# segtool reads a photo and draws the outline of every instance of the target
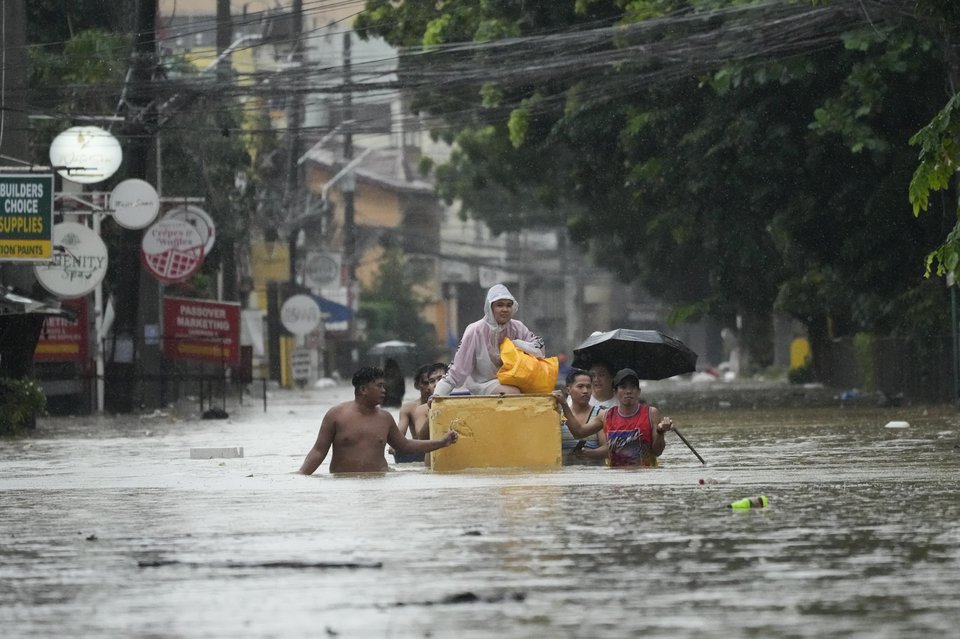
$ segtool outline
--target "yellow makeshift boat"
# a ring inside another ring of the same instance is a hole
[[[530,395],[470,396],[434,397],[429,414],[430,439],[440,438],[450,430],[456,430],[461,437],[454,445],[430,453],[432,469],[439,472],[486,468],[558,468],[562,466],[560,419],[554,398],[548,394]]]

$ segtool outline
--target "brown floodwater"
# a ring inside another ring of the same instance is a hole
[[[312,443],[324,408],[348,395],[340,389],[273,401],[267,412],[253,405],[220,422],[155,417],[45,419],[28,439],[0,440],[0,624],[4,637],[291,637],[666,637],[830,637],[895,638],[956,636],[960,625],[960,417],[954,409],[802,409],[671,414],[687,439],[707,461],[706,467],[672,434],[660,468],[629,471],[572,466],[550,472],[494,471],[437,474],[411,463],[380,475],[332,477],[324,465],[313,478],[293,474]],[[244,446],[242,459],[190,460],[190,447]],[[769,508],[733,512],[725,506],[736,499],[762,494],[769,498]],[[909,428],[884,428],[890,421],[908,421]]]

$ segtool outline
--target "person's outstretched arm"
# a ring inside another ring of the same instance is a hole
[[[435,439],[417,440],[406,438],[401,436],[398,428],[392,427],[388,436],[388,444],[393,447],[396,451],[403,453],[427,453],[451,445],[457,441],[459,434],[454,430],[449,431],[441,439]]]
[[[582,439],[594,434],[603,429],[602,412],[585,424],[581,424],[564,399],[562,391],[556,390],[552,393],[558,406],[566,420],[568,428],[573,436],[577,439]]]
[[[324,417],[315,443],[306,456],[298,472],[305,475],[312,475],[324,460],[332,444],[336,430],[336,409],[331,409]]]

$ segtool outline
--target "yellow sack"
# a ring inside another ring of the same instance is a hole
[[[498,381],[502,384],[518,387],[523,393],[549,393],[553,391],[556,385],[559,368],[558,357],[539,358],[529,354],[520,349],[508,338],[504,338],[500,346],[502,365],[497,374]]]

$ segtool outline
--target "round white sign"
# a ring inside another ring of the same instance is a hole
[[[122,159],[122,150],[119,143],[111,133],[99,127],[93,126],[78,126],[69,128],[58,135],[51,144],[49,153],[51,164],[62,177],[76,183],[91,184],[102,182],[112,176],[120,166]]]
[[[341,268],[340,261],[331,255],[322,253],[308,255],[304,269],[304,275],[308,285],[314,288],[318,288],[340,282]]]
[[[144,228],[154,221],[158,213],[160,201],[159,196],[154,187],[144,180],[134,178],[121,181],[111,192],[110,205],[113,210],[113,218],[121,227],[134,230]]]
[[[204,241],[204,250],[205,254],[209,255],[215,243],[215,225],[211,216],[204,210],[196,206],[190,205],[180,205],[166,212],[163,219],[175,219],[184,221],[195,227]]]
[[[44,288],[53,294],[65,299],[79,298],[94,290],[106,274],[108,263],[107,247],[97,233],[81,224],[70,221],[54,225],[52,230],[53,248],[53,262],[34,265],[34,271],[37,279]]]
[[[283,326],[291,333],[295,335],[306,335],[318,327],[322,319],[322,314],[318,304],[310,295],[298,294],[287,299],[282,306],[280,314]]]
[[[175,283],[188,278],[199,268],[203,261],[204,253],[203,239],[193,226],[184,221],[163,219],[151,226],[144,234],[141,244],[141,257],[144,264],[153,276],[165,283]]]

